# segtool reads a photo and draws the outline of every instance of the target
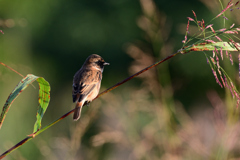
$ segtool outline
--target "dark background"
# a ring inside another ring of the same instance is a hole
[[[234,150],[240,144],[236,138],[238,134],[238,109],[228,90],[222,89],[216,82],[204,55],[202,52],[193,52],[177,56],[121,86],[91,103],[89,107],[84,107],[81,120],[73,123],[71,115],[47,130],[9,155],[4,159],[52,159],[143,159],[206,159],[222,157],[226,159],[240,156]],[[192,9],[197,15],[199,20],[203,19],[208,22],[223,10],[218,0],[193,0],[175,0],[171,1],[163,0],[107,0],[103,1],[97,0],[67,0],[35,1],[25,0],[19,1],[15,0],[11,1],[1,0],[0,5],[0,26],[4,33],[0,38],[0,61],[15,69],[23,75],[32,74],[43,77],[51,84],[51,101],[44,117],[42,127],[47,125],[74,107],[71,97],[72,77],[90,54],[98,54],[111,64],[104,69],[101,91],[108,88],[149,65],[175,52],[182,47],[188,16],[193,18]],[[0,152],[2,153],[24,138],[32,133],[38,102],[38,90],[30,86],[13,102],[0,131]],[[8,96],[20,80],[20,76],[1,65],[0,70],[0,105],[3,106]],[[229,59],[225,58],[221,63],[237,85],[239,81],[237,77],[238,67],[237,53],[233,54],[235,65],[231,67]],[[239,24],[239,10],[225,12],[228,19],[224,27],[228,27],[233,23]],[[217,20],[213,21],[215,29],[223,28],[223,18],[219,16]],[[38,84],[34,81],[34,86],[38,89]],[[224,7],[229,1],[223,1]],[[192,21],[190,27],[195,28]]]

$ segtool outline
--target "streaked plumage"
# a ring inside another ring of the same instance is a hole
[[[106,63],[102,57],[98,55],[94,54],[91,54],[86,60],[82,66],[79,71],[76,72],[73,79],[72,94],[73,102],[76,102],[75,110],[74,113],[73,118],[75,121],[79,119],[81,114],[81,110],[84,103],[88,103],[90,102],[98,95],[100,88],[102,77],[102,73],[105,65],[109,65],[109,63]]]

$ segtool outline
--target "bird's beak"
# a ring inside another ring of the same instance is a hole
[[[110,63],[104,62],[103,65],[110,65]]]

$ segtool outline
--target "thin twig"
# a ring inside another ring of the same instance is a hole
[[[12,68],[5,64],[1,62],[0,63],[0,64],[8,68],[16,73],[22,77],[25,77],[23,75]]]
[[[33,138],[41,133],[53,125],[70,115],[70,114],[74,112],[75,109],[72,109],[72,110],[68,112],[59,118],[43,128],[36,132],[30,135],[12,147],[1,155],[0,154],[0,159],[4,158],[5,156],[9,154],[16,149]],[[181,52],[177,52],[149,66],[138,72],[122,81],[116,84],[102,92],[94,99],[92,100],[94,100],[105,94],[110,91],[116,88],[130,80],[135,77],[152,68],[156,66],[173,57],[180,53]]]

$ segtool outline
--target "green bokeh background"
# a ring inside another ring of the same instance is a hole
[[[145,37],[145,32],[138,27],[138,20],[143,11],[139,0],[94,0],[90,1],[86,0],[48,0],[36,1],[24,0],[20,1],[14,0],[9,1],[0,0],[0,28],[4,33],[0,38],[0,61],[19,71],[22,75],[32,74],[43,77],[51,84],[51,101],[44,117],[42,126],[45,126],[73,108],[71,94],[72,78],[75,73],[90,54],[99,54],[112,65],[105,67],[101,91],[113,85],[130,76],[129,69],[134,59],[126,53],[127,47],[130,43],[141,41],[147,46],[151,46]],[[225,95],[225,90],[220,88],[216,83],[205,57],[202,53],[194,52],[189,54],[177,56],[167,62],[171,81],[167,82],[173,87],[173,100],[181,103],[185,111],[191,116],[194,111],[212,107],[205,93],[215,89],[222,99]],[[169,32],[169,37],[165,40],[173,49],[166,52],[167,55],[161,55],[161,52],[153,56],[158,60],[174,52],[181,48],[184,35],[181,26],[187,23],[187,17],[193,17],[192,10],[196,12],[198,17],[206,21],[210,20],[221,11],[220,5],[216,6],[216,10],[211,10],[206,1],[190,0],[175,0],[171,1],[163,0],[155,0],[156,7],[166,19],[165,23]],[[8,113],[0,131],[0,153],[2,153],[32,132],[38,103],[38,90],[29,86],[13,104]],[[78,125],[69,116],[15,151],[4,159],[66,159],[67,151],[60,154],[57,145],[64,145],[64,140],[71,137],[71,130]],[[98,150],[94,154],[99,153],[93,159],[109,159],[115,151],[110,144],[99,148],[89,147],[89,142],[92,136],[105,129],[98,126],[106,122],[97,120],[105,116],[100,110],[108,102],[102,102],[97,117],[82,138],[82,143],[81,147],[91,150]],[[3,106],[8,96],[22,77],[0,65],[0,106]],[[122,100],[129,99],[132,89],[137,90],[143,86],[142,79],[137,78],[119,87],[110,94],[119,94]],[[138,121],[140,128],[148,123],[148,119],[131,119],[131,117],[125,117],[124,121]],[[233,76],[236,72],[232,66],[227,72]],[[221,27],[222,21],[216,23],[216,28]],[[137,115],[143,118],[146,113],[142,112]],[[162,151],[158,150],[157,155],[162,158]],[[123,105],[122,111],[131,106]],[[70,157],[69,159],[85,159],[77,157]],[[156,69],[161,70],[161,64]],[[49,146],[44,149],[39,146]],[[83,115],[88,108],[83,110]],[[161,48],[165,44],[159,44]],[[94,107],[94,103],[89,107]],[[159,74],[161,80],[161,71]],[[37,87],[37,83],[33,83]]]

